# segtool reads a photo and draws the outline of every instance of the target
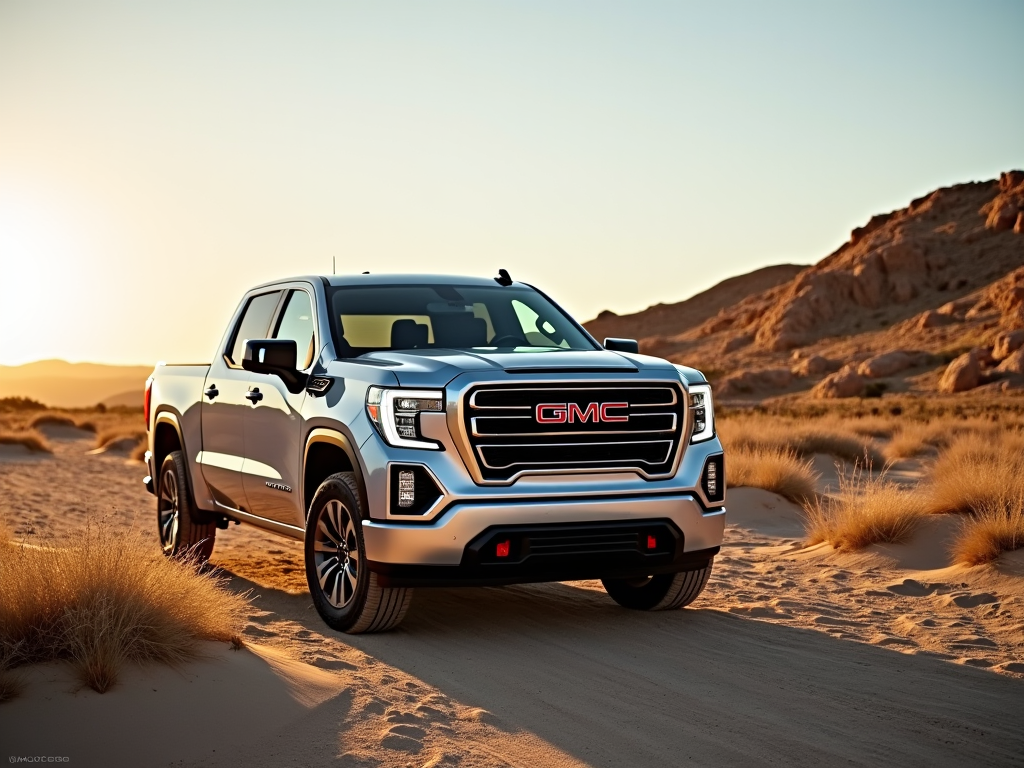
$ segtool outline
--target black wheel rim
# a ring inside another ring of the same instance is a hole
[[[169,468],[162,474],[158,502],[158,522],[161,545],[165,554],[172,554],[178,539],[180,524],[180,506],[177,482],[173,471]]]
[[[359,568],[359,555],[354,518],[350,510],[340,501],[331,499],[319,510],[313,537],[313,560],[317,578],[323,596],[332,607],[340,609],[351,603],[356,594]]]

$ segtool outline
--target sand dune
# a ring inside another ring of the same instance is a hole
[[[405,624],[391,635],[352,637],[331,632],[318,620],[305,589],[300,544],[239,526],[220,532],[213,559],[237,591],[253,591],[253,610],[244,634],[250,649],[237,652],[211,644],[207,660],[176,670],[148,667],[129,671],[120,685],[103,696],[75,689],[66,669],[48,665],[29,669],[24,696],[0,707],[0,742],[13,754],[67,754],[75,765],[338,766],[675,766],[688,762],[703,765],[1008,765],[1024,763],[1019,704],[1024,694],[1024,629],[1021,624],[1024,558],[1015,552],[992,567],[950,567],[943,546],[957,521],[938,515],[907,545],[877,546],[851,556],[823,546],[802,549],[802,510],[767,491],[736,488],[729,491],[729,529],[709,587],[691,610],[645,615],[619,609],[595,582],[455,590],[420,590]],[[142,467],[113,453],[89,454],[89,439],[55,440],[53,456],[0,460],[0,505],[18,535],[66,532],[100,516],[109,526],[153,528],[152,500],[139,483]],[[62,722],[59,737],[43,722]]]

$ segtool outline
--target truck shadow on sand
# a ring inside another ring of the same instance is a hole
[[[838,639],[819,632],[741,618],[713,610],[713,592],[695,608],[663,613],[632,612],[618,607],[602,592],[570,584],[522,585],[502,588],[418,589],[409,615],[396,632],[347,637],[322,625],[307,596],[268,589],[231,574],[231,588],[259,595],[254,605],[270,613],[258,622],[294,622],[314,638],[340,642],[415,678],[461,704],[489,712],[487,722],[505,732],[528,731],[575,758],[593,765],[677,765],[686,759],[709,765],[757,764],[781,760],[788,765],[861,764],[903,765],[1024,764],[1024,737],[1018,716],[1024,682],[923,656],[915,656]]]

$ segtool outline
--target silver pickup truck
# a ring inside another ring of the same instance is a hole
[[[254,288],[242,298],[210,365],[158,365],[146,388],[148,488],[156,497],[160,541],[167,556],[209,558],[217,531],[234,520],[303,541],[306,574],[314,605],[328,626],[351,634],[395,628],[408,611],[414,587],[599,579],[616,603],[637,610],[680,609],[702,593],[723,538],[725,485],[723,448],[716,435],[710,387],[699,371],[640,354],[635,340],[605,339],[602,346],[540,290],[512,280],[503,269],[495,279],[414,275],[313,276],[283,280]]]

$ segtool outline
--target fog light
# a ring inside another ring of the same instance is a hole
[[[399,496],[398,505],[402,508],[410,508],[415,502],[415,481],[414,472],[410,470],[401,470],[398,474]]]
[[[649,535],[647,537],[647,549],[651,550],[656,549],[657,545],[656,537]]]
[[[716,504],[724,500],[726,481],[726,475],[723,456],[719,454],[708,458],[705,463],[702,475],[701,484],[708,502]]]
[[[505,540],[505,541],[497,543],[496,548],[496,556],[500,558],[504,558],[509,556],[510,550],[510,540]]]

